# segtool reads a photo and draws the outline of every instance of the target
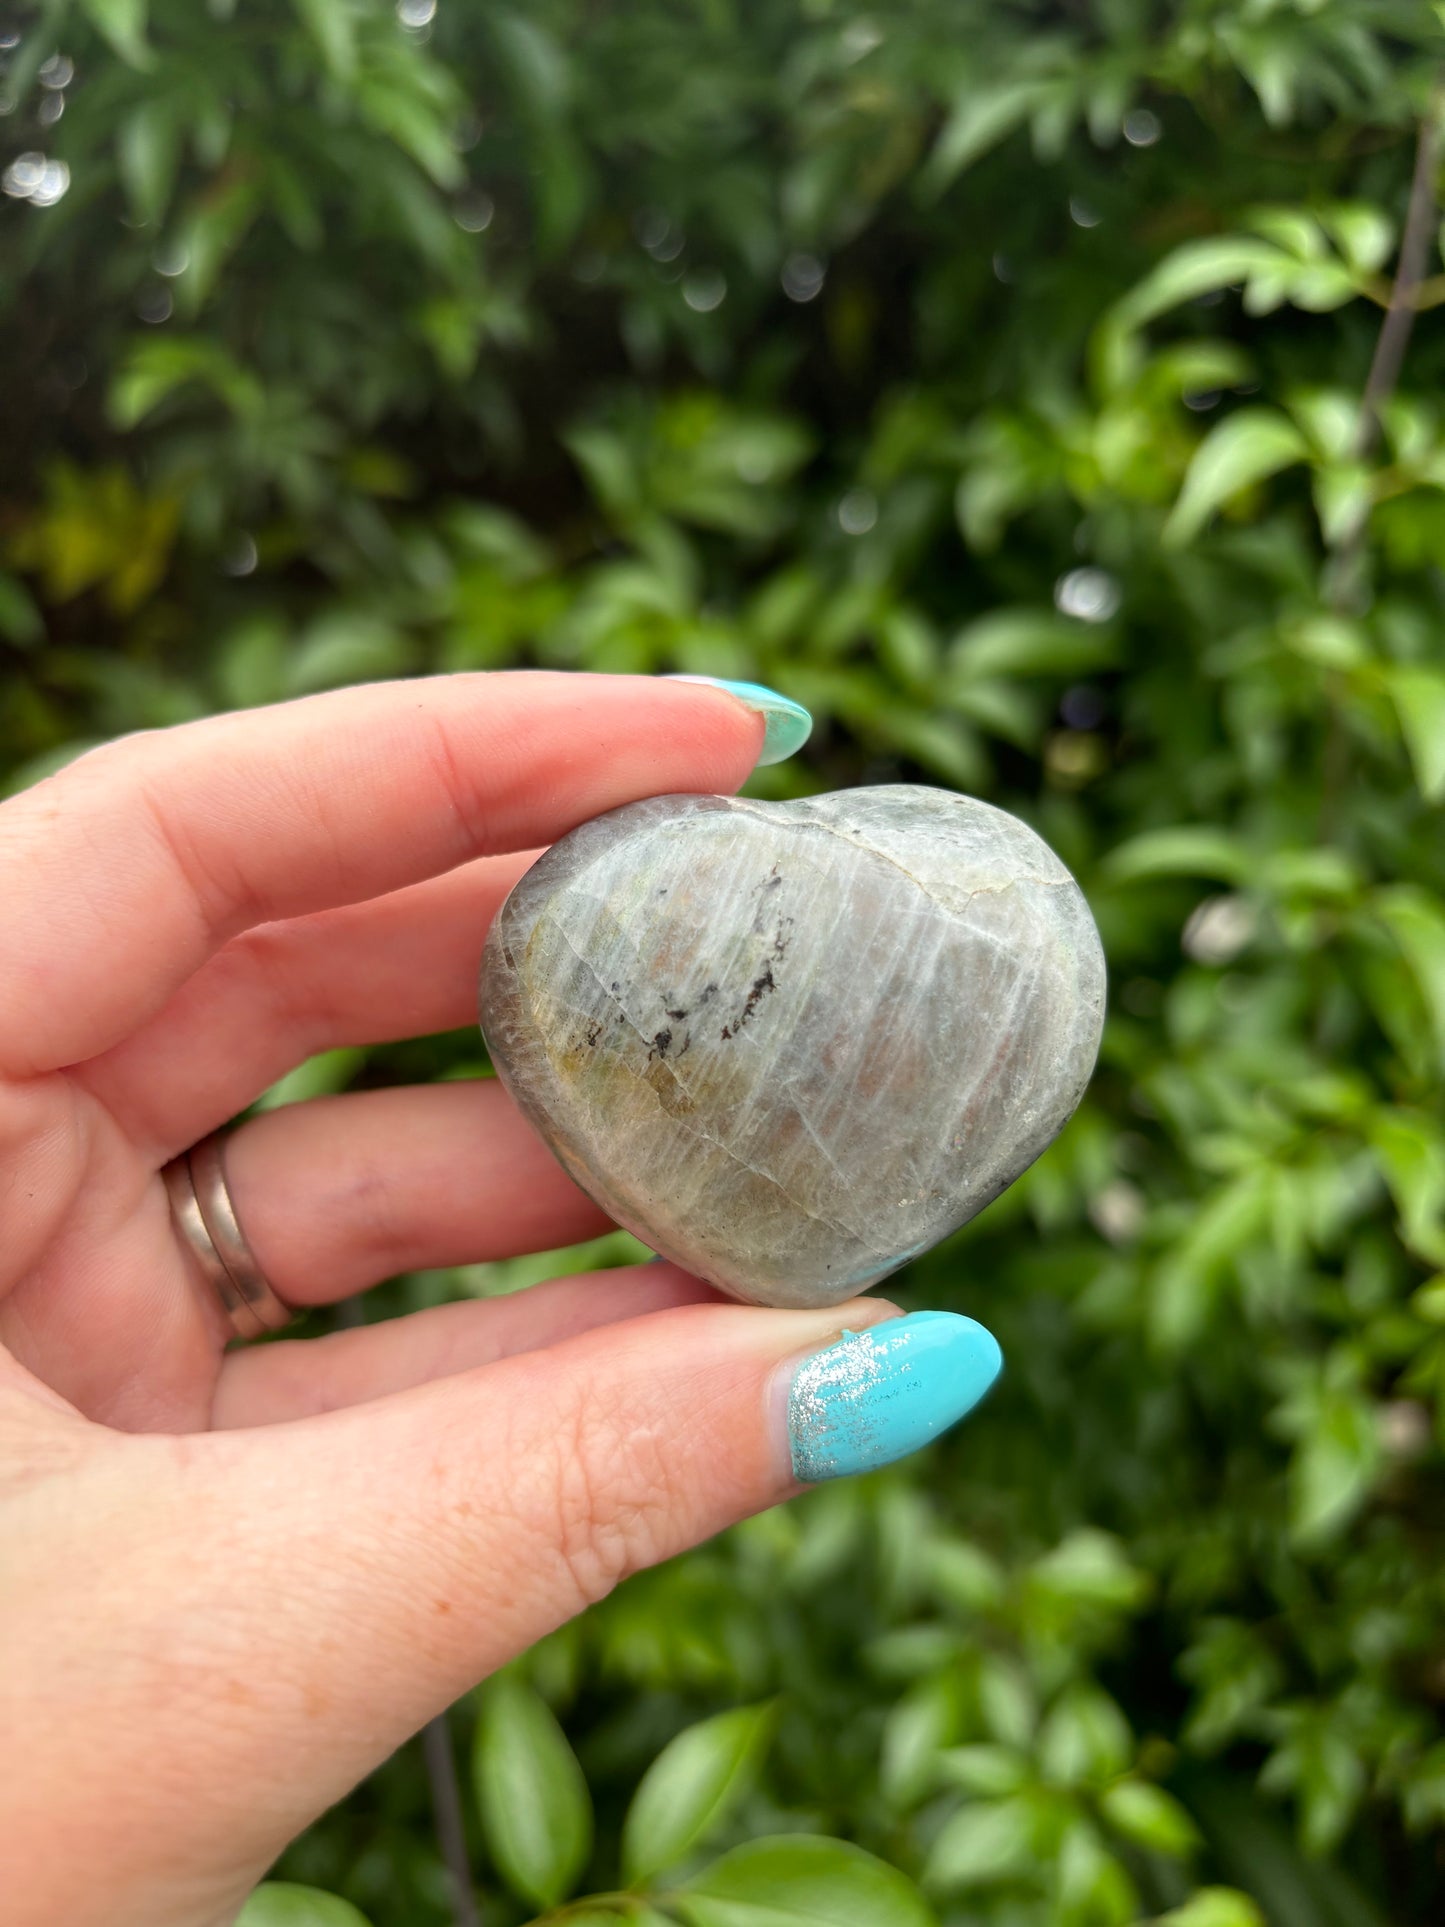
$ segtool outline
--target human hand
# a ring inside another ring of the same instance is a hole
[[[288,1840],[455,1696],[626,1576],[827,1475],[897,1457],[970,1409],[997,1371],[997,1347],[972,1321],[925,1313],[839,1344],[895,1310],[875,1299],[807,1314],[732,1306],[667,1264],[623,1269],[301,1342],[226,1350],[231,1328],[173,1225],[161,1169],[310,1054],[468,1023],[485,926],[538,847],[598,812],[645,794],[736,788],[758,759],[763,722],[733,697],[679,681],[508,673],[364,688],[119,741],[0,808],[0,1733],[0,1843],[10,1927],[221,1927]],[[296,1308],[333,1302],[397,1272],[557,1247],[605,1228],[493,1080],[329,1098],[256,1116],[228,1139],[227,1185],[251,1249],[282,1301]]]

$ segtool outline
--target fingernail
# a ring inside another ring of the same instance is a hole
[[[970,1318],[950,1313],[925,1311],[887,1320],[858,1333],[846,1333],[839,1341],[804,1361],[795,1371],[787,1397],[787,1422],[793,1474],[800,1482],[811,1483],[868,1471],[912,1453],[959,1422],[987,1393],[1002,1369],[1002,1351],[990,1331]]]
[[[666,678],[718,688],[730,694],[764,718],[766,729],[758,766],[776,764],[790,757],[805,744],[812,730],[812,717],[806,708],[764,685],[692,674],[676,674]]]

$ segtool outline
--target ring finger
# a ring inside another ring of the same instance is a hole
[[[495,1080],[358,1093],[279,1108],[243,1124],[226,1143],[227,1188],[254,1255],[282,1300],[295,1308],[333,1302],[400,1272],[504,1257],[562,1246],[600,1234],[610,1222],[565,1174]]]

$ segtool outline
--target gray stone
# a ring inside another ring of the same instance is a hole
[[[1042,1152],[1074,1111],[1094,1065],[1102,1021],[1105,964],[1083,893],[1051,850],[1021,821],[978,801],[923,787],[886,785],[780,805],[694,794],[649,799],[608,813],[565,836],[517,883],[486,942],[481,985],[482,1027],[498,1073],[570,1174],[615,1219],[665,1256],[738,1298],[772,1306],[838,1303],[877,1281],[978,1213]]]

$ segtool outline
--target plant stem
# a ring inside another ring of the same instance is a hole
[[[1371,455],[1380,430],[1380,411],[1396,390],[1415,323],[1437,205],[1437,180],[1440,162],[1442,110],[1445,106],[1445,79],[1441,79],[1432,90],[1418,133],[1414,168],[1396,272],[1364,386],[1351,451],[1352,460],[1363,463]],[[1337,542],[1332,600],[1341,609],[1353,604],[1371,502],[1364,500]]]
[[[1440,164],[1442,112],[1445,108],[1445,79],[1434,86],[1419,128],[1412,181],[1396,271],[1364,386],[1350,457],[1361,464],[1372,454],[1379,432],[1381,409],[1396,390],[1416,318],[1437,204],[1437,178]],[[1372,503],[1368,496],[1363,499],[1336,541],[1326,600],[1344,613],[1358,607],[1365,534]]]
[[[1380,430],[1380,411],[1396,389],[1417,315],[1437,205],[1437,179],[1440,165],[1442,115],[1445,111],[1445,79],[1443,75],[1433,86],[1419,128],[1412,179],[1396,271],[1363,390],[1350,456],[1362,465],[1372,453]],[[1374,497],[1366,493],[1337,539],[1325,577],[1325,599],[1331,608],[1345,615],[1360,607],[1366,531]],[[1339,699],[1329,701],[1321,778],[1320,841],[1328,842],[1333,832],[1336,803],[1347,781],[1348,745]]]
[[[1379,410],[1396,388],[1416,316],[1437,204],[1437,182],[1440,160],[1442,110],[1445,106],[1445,81],[1438,81],[1432,91],[1418,135],[1414,170],[1395,279],[1365,384],[1353,450],[1356,459],[1365,460],[1373,448],[1379,426]]]
[[[429,1781],[438,1844],[450,1876],[453,1890],[453,1916],[457,1927],[481,1927],[465,1836],[461,1802],[447,1714],[443,1712],[422,1728],[422,1749]]]

